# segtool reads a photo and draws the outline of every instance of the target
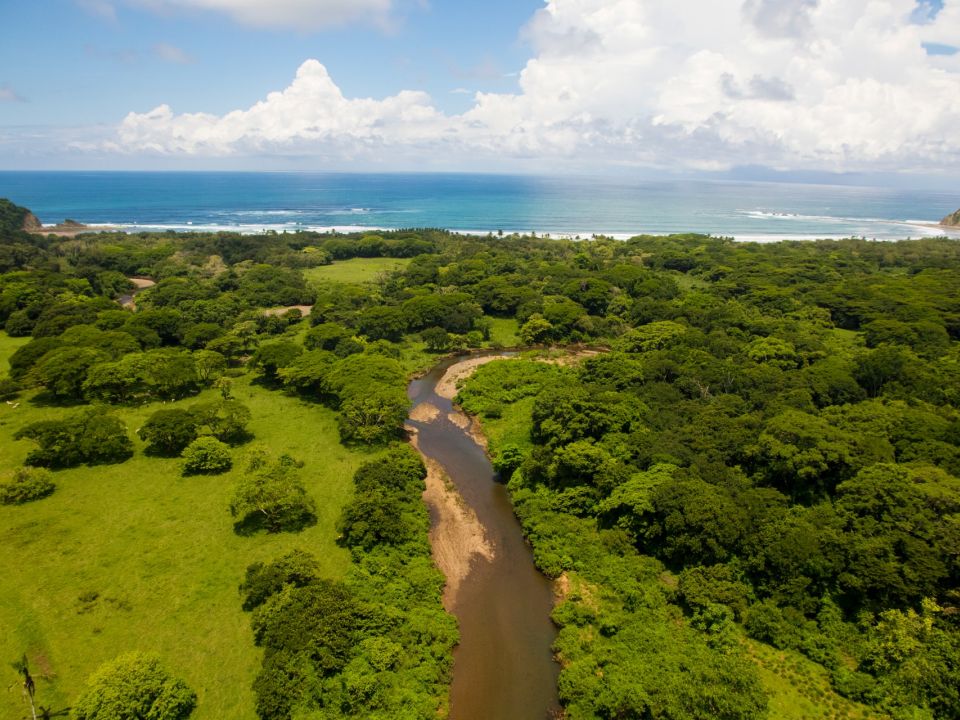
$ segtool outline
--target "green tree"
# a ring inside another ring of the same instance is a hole
[[[263,343],[251,359],[251,365],[259,369],[267,382],[276,383],[279,378],[279,371],[291,365],[303,351],[302,346],[295,342],[283,340]]]
[[[531,345],[545,342],[550,338],[554,328],[552,324],[541,315],[535,313],[522,325],[519,331],[519,336],[522,342],[526,345]]]
[[[137,431],[140,438],[148,444],[148,452],[169,456],[177,456],[192,442],[197,438],[198,432],[195,414],[187,410],[178,408],[156,410]]]
[[[205,436],[196,439],[183,450],[182,456],[183,460],[182,467],[182,475],[211,474],[218,474],[228,471],[232,466],[232,458],[229,446],[213,437]]]
[[[352,337],[352,332],[340,324],[327,322],[317,325],[310,329],[304,337],[304,345],[309,350],[325,350],[332,351],[341,340]]]
[[[122,421],[99,408],[91,408],[61,419],[36,422],[21,428],[14,436],[15,440],[25,438],[35,441],[38,446],[28,454],[25,463],[30,466],[57,468],[73,467],[82,463],[95,464],[106,464],[123,462],[133,455],[133,445]]]
[[[379,444],[402,437],[404,425],[408,414],[410,402],[403,389],[386,386],[373,386],[366,395],[354,395],[343,402],[337,421],[342,442],[356,442],[368,444]]]
[[[90,367],[107,358],[104,354],[92,348],[80,347],[65,347],[48,353],[37,365],[34,372],[36,380],[55,398],[62,401],[79,400],[83,397],[83,387]]]
[[[248,566],[240,591],[243,596],[243,609],[249,611],[258,607],[271,597],[286,587],[302,587],[319,581],[322,577],[319,563],[313,555],[302,550],[295,549],[269,563],[258,562]]]
[[[221,401],[199,403],[192,405],[189,409],[197,428],[197,435],[210,435],[225,443],[236,444],[248,440],[251,436],[247,428],[251,418],[251,411],[239,401],[234,399],[226,399]]]
[[[123,655],[101,666],[87,681],[87,688],[76,701],[70,715],[76,720],[184,720],[191,715],[196,705],[196,693],[187,686],[185,682],[173,676],[165,669],[157,655],[134,652]]]
[[[379,491],[372,491],[357,495],[344,509],[338,527],[343,545],[352,548],[360,548],[367,551],[380,544],[398,544],[411,538],[411,528],[404,518],[404,503],[396,494]]]
[[[316,522],[316,510],[315,501],[307,492],[299,478],[299,471],[295,462],[286,455],[272,462],[262,453],[256,452],[251,460],[246,471],[237,484],[230,505],[230,511],[235,521],[235,529],[242,534],[248,534],[264,528],[269,532],[297,531]]]
[[[393,341],[399,340],[408,327],[408,320],[403,310],[395,306],[377,305],[366,309],[359,314],[357,321],[360,332],[371,340],[383,339]]]
[[[428,350],[435,352],[442,352],[449,349],[451,339],[449,334],[445,329],[438,327],[432,327],[421,332],[421,337],[425,344]]]

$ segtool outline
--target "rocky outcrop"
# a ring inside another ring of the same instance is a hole
[[[950,215],[944,218],[940,223],[940,225],[948,227],[960,227],[960,210],[958,210]]]
[[[23,220],[22,229],[28,232],[35,232],[42,231],[43,226],[40,220],[31,212],[27,211]]]

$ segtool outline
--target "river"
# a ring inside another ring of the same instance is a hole
[[[445,599],[446,608],[458,618],[462,641],[454,651],[450,720],[544,720],[558,712],[557,687],[558,666],[550,650],[557,631],[549,616],[553,606],[552,583],[535,568],[531,550],[523,536],[505,487],[496,481],[492,466],[483,450],[464,428],[467,418],[435,390],[446,369],[467,356],[446,360],[410,384],[408,393],[414,405],[409,424],[415,431],[417,445],[430,464],[436,463],[446,474],[459,494],[471,521],[477,523],[488,552],[470,552],[466,571]],[[442,507],[428,500],[434,531],[444,520]]]

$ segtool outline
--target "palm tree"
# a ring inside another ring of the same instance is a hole
[[[29,701],[33,720],[37,720],[37,715],[34,703],[35,689],[35,683],[30,672],[26,653],[22,658],[11,665],[17,673],[21,675],[22,679],[22,692],[25,698]]]

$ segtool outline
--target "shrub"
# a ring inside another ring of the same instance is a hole
[[[184,720],[192,714],[196,704],[196,694],[181,680],[172,676],[161,664],[159,658],[153,655],[134,652],[119,657],[113,661],[102,665],[88,680],[87,689],[73,706],[71,716],[77,720],[118,720],[122,718],[148,718],[152,720]]]
[[[8,505],[15,504],[21,504],[46,497],[54,492],[55,485],[50,478],[50,471],[40,468],[22,467],[14,471],[12,478],[9,482],[0,484],[0,503]]]
[[[0,400],[7,400],[15,398],[21,390],[20,385],[15,381],[9,378],[2,378],[0,381]]]
[[[228,471],[232,466],[232,459],[229,447],[214,437],[205,436],[196,439],[185,448],[182,455],[184,461],[182,467],[182,475],[207,474],[218,474]]]

